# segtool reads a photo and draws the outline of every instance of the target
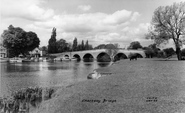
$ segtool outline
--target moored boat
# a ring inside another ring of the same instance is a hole
[[[70,61],[69,57],[64,57],[63,56],[62,61]]]
[[[14,58],[10,58],[9,61],[11,63],[20,63],[24,60],[23,59],[15,57]]]
[[[2,63],[3,62],[8,62],[10,60],[7,58],[0,58],[0,62]]]
[[[23,59],[22,62],[31,62],[31,60],[29,59]]]
[[[78,58],[73,58],[75,57],[71,58],[72,61],[76,61],[77,59]]]

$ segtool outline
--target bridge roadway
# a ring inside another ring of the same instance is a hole
[[[72,58],[74,57],[80,59],[88,58],[92,58],[96,60],[101,57],[105,55],[109,56],[113,61],[116,58],[120,59],[124,59],[128,58],[130,54],[138,53],[136,54],[138,54],[140,58],[145,58],[146,56],[143,50],[130,50],[120,49],[109,51],[111,50],[103,49],[97,49],[95,50],[90,50],[80,51],[66,52],[54,54],[50,54],[53,56],[57,57],[58,59],[62,59],[64,57]]]

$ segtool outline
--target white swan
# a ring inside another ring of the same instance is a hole
[[[96,71],[95,69],[92,74],[91,72],[87,77],[89,79],[97,79],[101,77],[101,74]]]

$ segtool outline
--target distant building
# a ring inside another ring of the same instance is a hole
[[[0,44],[0,58],[4,58],[7,57],[7,49],[2,46],[4,45]]]
[[[30,52],[30,55],[37,58],[40,57],[44,56],[45,55],[45,51],[40,50],[42,49],[36,48],[34,50]]]
[[[32,57],[36,57],[37,58],[41,56],[42,56],[42,54],[40,50],[38,49],[40,48],[36,48],[30,52],[30,54]]]

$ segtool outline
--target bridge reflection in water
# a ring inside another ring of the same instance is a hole
[[[101,62],[105,62],[116,61],[121,59],[125,59],[129,58],[129,55],[132,54],[137,54],[138,58],[145,58],[146,56],[143,50],[132,50],[118,49],[114,50],[116,49],[110,51],[110,48],[109,50],[105,49],[100,49],[96,50],[90,50],[82,51],[66,52],[54,54],[51,54],[51,55],[62,59],[62,58],[67,56],[69,58],[77,58],[79,60],[88,61],[86,62],[97,60],[95,61]]]

